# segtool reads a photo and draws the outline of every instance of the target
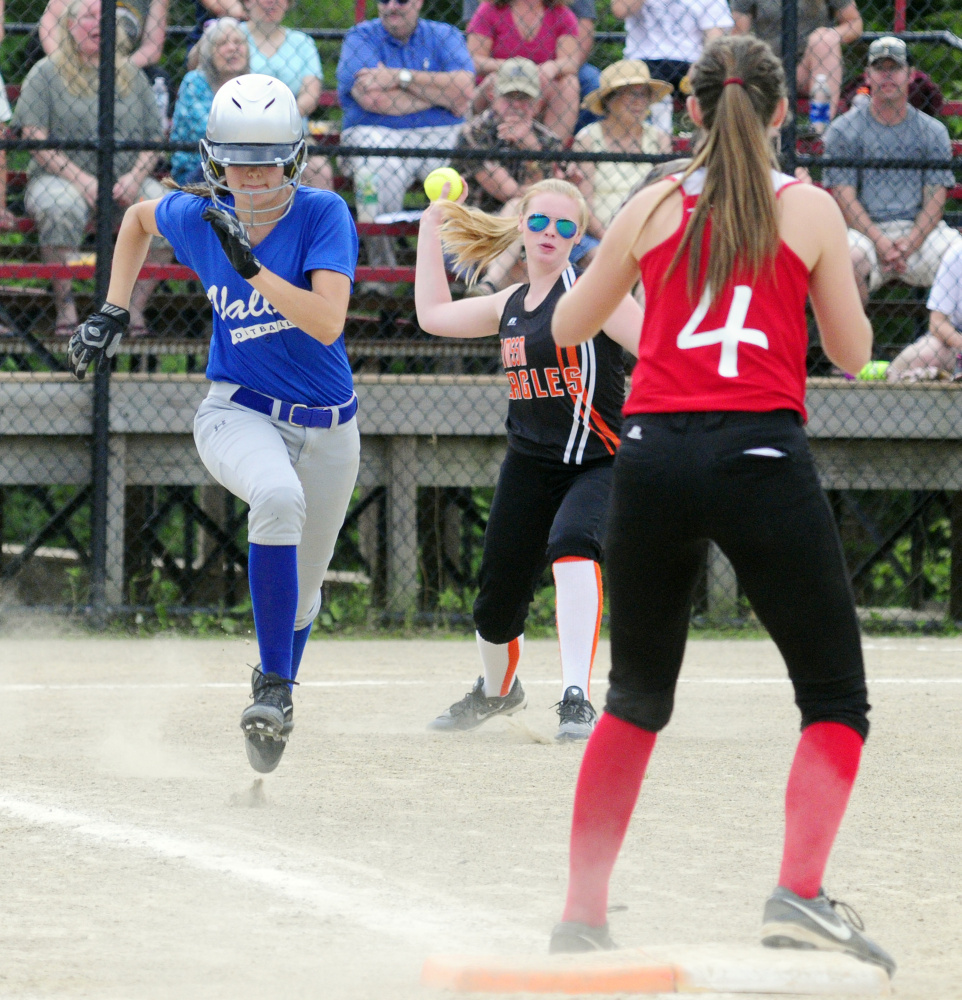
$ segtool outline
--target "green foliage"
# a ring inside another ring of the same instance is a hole
[[[927,599],[942,604],[948,604],[951,570],[951,529],[948,517],[941,517],[929,524],[926,530],[924,556],[921,566],[921,575]],[[872,599],[871,605],[881,607],[899,607],[905,604],[905,583],[890,561],[882,560],[873,566],[870,574]],[[892,556],[907,576],[912,574],[912,538],[905,536],[898,540],[892,551]]]

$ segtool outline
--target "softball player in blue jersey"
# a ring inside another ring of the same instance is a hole
[[[233,79],[216,93],[201,150],[206,184],[175,191],[161,199],[139,203],[127,211],[117,241],[106,303],[79,327],[70,342],[69,360],[75,376],[82,379],[91,363],[106,365],[127,326],[129,298],[152,236],[163,235],[203,282],[213,309],[213,328],[207,372],[212,385],[194,420],[194,438],[201,458],[213,478],[249,504],[249,581],[261,663],[252,678],[252,702],[241,715],[248,759],[255,770],[266,773],[277,766],[293,726],[291,689],[311,627],[321,605],[321,586],[357,478],[360,439],[355,418],[357,406],[343,333],[358,251],[357,233],[344,200],[330,191],[298,187],[306,153],[301,119],[293,93],[275,78],[252,74]]]

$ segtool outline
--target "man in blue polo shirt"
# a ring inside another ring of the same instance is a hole
[[[363,22],[350,29],[344,39],[337,70],[339,100],[343,111],[341,145],[370,148],[453,149],[474,93],[474,66],[462,34],[455,26],[419,18],[423,0],[378,0],[379,18]],[[377,214],[401,210],[407,187],[449,161],[436,155],[424,157],[378,156],[348,158],[342,166],[353,175],[358,221],[372,221]],[[365,238],[369,263],[373,266],[395,266],[393,247],[387,237]]]

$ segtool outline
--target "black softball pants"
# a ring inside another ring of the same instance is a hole
[[[478,594],[474,606],[475,625],[483,640],[502,645],[521,635],[535,587],[547,565],[565,556],[576,556],[601,562],[612,478],[612,462],[585,466],[549,462],[522,454],[509,446],[500,472],[485,532]]]
[[[791,410],[763,413],[692,413],[635,415],[626,420],[615,465],[607,544],[607,573],[610,608],[612,665],[606,711],[651,732],[664,728],[670,717],[686,642],[695,584],[711,539],[730,560],[755,611],[784,656],[804,727],[823,720],[843,723],[866,737],[868,705],[857,617],[837,529],[814,467],[799,417]]]

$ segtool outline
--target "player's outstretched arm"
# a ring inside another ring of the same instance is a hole
[[[159,235],[154,216],[156,200],[136,204],[127,210],[122,223],[113,255],[110,281],[106,300],[98,310],[81,323],[69,341],[67,357],[69,368],[78,380],[83,380],[90,365],[103,370],[116,352],[130,321],[128,307],[134,284],[146,258],[152,235]]]
[[[452,301],[446,273],[439,231],[443,216],[436,203],[432,203],[422,215],[419,230],[415,279],[415,300],[418,323],[422,330],[436,336],[456,338],[474,338],[498,334],[501,313],[513,287],[491,295]]]
[[[135,203],[126,210],[118,235],[112,260],[111,273],[106,302],[128,308],[134,286],[149,251],[151,237],[161,235],[156,223],[155,210],[160,199]]]
[[[633,296],[629,294],[624,297],[609,318],[605,321],[603,329],[606,335],[634,357],[638,356],[641,329],[644,317],[643,311]]]
[[[664,181],[638,192],[616,215],[604,236],[592,262],[573,287],[562,296],[555,309],[552,324],[552,334],[558,346],[572,346],[589,340],[599,332],[624,302],[639,277],[637,247],[642,226],[663,192]],[[628,349],[636,354],[638,338],[634,338],[634,346]]]
[[[825,353],[834,364],[844,371],[853,374],[858,373],[871,358],[873,333],[859,296],[849,250],[846,225],[841,211],[832,197],[825,192],[808,185],[798,185],[786,190],[782,196],[784,213],[783,236],[810,268],[809,294]]]

